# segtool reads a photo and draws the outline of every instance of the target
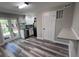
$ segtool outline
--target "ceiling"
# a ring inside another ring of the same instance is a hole
[[[49,10],[51,8],[61,5],[65,4],[65,2],[30,2],[30,5],[27,7],[22,9],[18,9],[17,6],[18,5],[24,2],[0,2],[0,12],[4,12],[18,14],[24,14],[22,15],[28,14],[32,14],[39,13],[40,12]]]

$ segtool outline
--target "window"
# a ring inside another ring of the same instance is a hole
[[[59,19],[63,17],[63,10],[58,10],[56,14],[56,19]]]

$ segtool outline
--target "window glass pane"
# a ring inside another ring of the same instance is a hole
[[[4,39],[10,39],[11,38],[10,34],[9,23],[8,25],[8,20],[4,19],[0,19],[1,26],[3,34]]]
[[[19,31],[17,30],[19,30],[17,21],[18,20],[15,19],[11,20],[11,24],[12,28],[11,26],[13,33],[13,37],[18,38],[19,36]]]

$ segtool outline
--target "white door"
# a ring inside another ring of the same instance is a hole
[[[55,30],[55,24],[56,16],[56,12],[54,11],[55,12],[50,12],[43,15],[42,20],[42,29],[43,39],[45,39],[53,41],[54,40]]]
[[[48,39],[49,35],[48,37],[49,33],[49,24],[48,26],[49,22],[49,19],[48,21],[49,17],[48,14],[44,14],[42,18],[42,29],[43,39]]]
[[[50,25],[49,29],[50,27],[49,34],[50,32],[49,36],[49,40],[54,41],[55,39],[55,29],[56,17],[56,11],[52,11],[54,12],[50,12],[50,18],[49,16],[50,21]]]

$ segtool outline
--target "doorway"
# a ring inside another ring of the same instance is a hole
[[[20,37],[19,32],[19,28],[18,24],[17,19],[10,19],[0,18],[1,32],[2,30],[3,39],[5,42],[10,41],[16,39]]]
[[[14,20],[11,20],[11,26],[12,32],[13,36],[12,34],[13,39],[16,39],[20,37],[19,33],[19,29],[18,22],[16,19],[12,19]]]

